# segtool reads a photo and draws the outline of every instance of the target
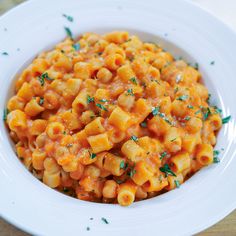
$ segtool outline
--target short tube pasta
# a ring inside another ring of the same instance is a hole
[[[50,187],[82,200],[103,203],[117,203],[122,206],[127,206],[136,201],[157,196],[166,192],[180,187],[191,176],[205,166],[215,162],[215,156],[214,147],[217,141],[217,134],[221,127],[230,117],[222,121],[221,110],[217,107],[209,104],[209,93],[202,81],[200,71],[182,60],[177,60],[169,53],[156,44],[149,42],[144,42],[137,36],[125,31],[113,31],[102,35],[94,33],[86,33],[73,39],[67,38],[58,44],[51,50],[39,54],[19,76],[15,85],[15,92],[8,100],[3,115],[10,137],[15,144],[16,154],[29,171],[44,183]]]

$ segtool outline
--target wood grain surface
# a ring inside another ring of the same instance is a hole
[[[231,213],[231,214],[221,221],[220,222],[201,233],[197,234],[197,236],[236,236],[236,209],[235,211]],[[29,236],[29,234],[25,233],[8,223],[2,219],[0,219],[0,236]],[[12,7],[24,1],[25,0],[0,0],[0,15]],[[208,1],[203,0],[206,2]]]

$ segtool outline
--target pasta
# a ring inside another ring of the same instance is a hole
[[[154,43],[143,42],[136,36],[132,36],[127,32],[120,31],[100,35],[92,33],[86,33],[76,40],[69,38],[59,44],[51,51],[40,54],[22,73],[16,83],[16,94],[9,99],[7,105],[8,113],[5,118],[10,134],[16,146],[16,153],[26,167],[47,185],[59,191],[83,200],[98,202],[117,203],[123,206],[127,206],[137,201],[155,196],[178,187],[201,168],[214,162],[214,147],[217,133],[222,126],[222,120],[219,108],[209,105],[209,96],[207,88],[201,83],[201,75],[199,71],[182,60],[177,60],[170,54]]]

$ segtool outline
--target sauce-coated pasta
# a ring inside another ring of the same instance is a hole
[[[216,143],[216,132],[223,126],[219,111],[208,103],[208,90],[201,82],[201,75],[198,70],[187,64],[182,60],[175,60],[172,55],[153,43],[142,42],[137,36],[130,36],[128,32],[112,32],[104,35],[87,33],[75,41],[69,38],[56,46],[54,50],[42,53],[23,71],[16,83],[16,94],[8,100],[7,108],[9,112],[6,121],[10,131],[10,135],[15,143],[17,155],[32,173],[50,187],[83,200],[108,203],[118,203],[124,206],[129,205],[135,201],[149,198],[178,187],[189,177],[204,166],[213,163],[213,147]]]

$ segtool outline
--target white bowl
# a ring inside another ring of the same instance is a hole
[[[51,47],[65,38],[64,26],[69,26],[75,35],[90,31],[101,32],[123,29],[139,35],[144,40],[157,42],[176,56],[181,56],[188,61],[198,63],[206,84],[212,94],[213,102],[223,109],[223,116],[232,115],[231,121],[219,132],[216,149],[224,148],[220,156],[221,162],[203,169],[195,175],[178,189],[148,200],[137,202],[126,208],[115,205],[98,204],[82,201],[68,197],[47,187],[31,175],[20,162],[16,156],[3,121],[0,127],[0,213],[8,221],[28,232],[39,235],[114,235],[141,235],[145,234],[156,235],[188,235],[196,233],[212,225],[224,217],[236,208],[236,127],[235,123],[236,111],[235,101],[236,87],[235,73],[236,59],[236,35],[222,23],[210,15],[189,2],[181,0],[147,0],[143,1],[129,0],[110,1],[106,0],[32,0],[25,3],[5,14],[0,20],[0,47],[1,52],[7,51],[9,55],[0,55],[0,75],[1,83],[0,92],[1,96],[0,105],[2,114],[7,100],[13,92],[13,81],[16,74],[40,52]],[[74,16],[74,22],[70,23],[61,15],[65,13]],[[105,217],[110,224],[104,224],[100,217]],[[85,230],[88,225],[91,231]],[[216,61],[213,66],[210,61]]]

